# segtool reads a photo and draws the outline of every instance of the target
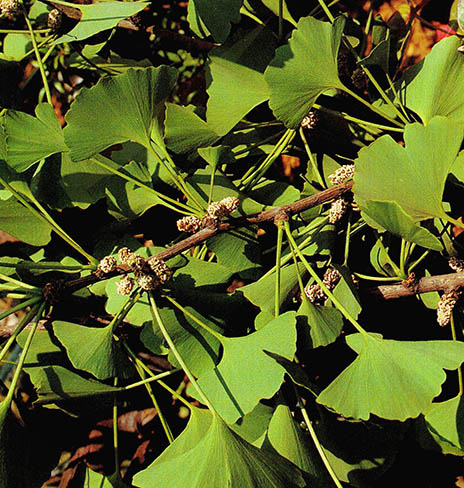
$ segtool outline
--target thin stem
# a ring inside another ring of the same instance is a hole
[[[176,391],[174,390],[165,383],[159,379],[158,384],[168,391],[171,395],[182,403],[190,410],[193,408],[191,404],[185,399]]]
[[[90,263],[98,265],[98,260],[83,250],[53,219],[48,213],[33,196],[32,194],[29,196],[33,202],[41,211],[37,210],[33,205],[19,193],[7,182],[0,177],[0,184],[6,189],[21,203],[40,220],[47,225],[72,247],[86,258]]]
[[[196,317],[190,312],[181,305],[174,299],[167,295],[163,295],[163,297],[173,304],[177,308],[188,317],[198,325],[216,338],[221,343],[224,338],[222,335],[213,329]]]
[[[146,377],[142,380],[133,383],[125,386],[121,389],[124,390],[130,390],[147,384],[152,382],[157,381],[163,378],[171,375],[180,371],[182,370],[178,369],[175,369],[168,371],[155,375],[147,368],[147,369],[152,375],[153,376]]]
[[[39,309],[39,305],[36,305],[24,316],[19,324],[16,328],[12,335],[11,335],[3,346],[0,352],[0,361],[2,361],[5,356],[13,343],[17,337],[24,329],[29,323],[35,315]]]
[[[377,242],[383,251],[388,262],[397,274],[397,276],[401,276],[402,274],[401,270],[391,258],[388,252],[382,242],[379,236],[377,238]]]
[[[327,296],[328,296],[335,306],[354,327],[359,332],[365,336],[367,336],[367,332],[362,327],[352,316],[344,306],[327,287],[310,265],[296,243],[291,233],[289,222],[288,221],[284,223],[288,241],[295,251],[299,258],[306,268],[309,273]]]
[[[0,320],[1,320],[14,313],[27,307],[34,305],[39,302],[43,300],[43,296],[35,296],[23,302],[22,302],[6,311],[0,314]]]
[[[195,211],[191,207],[165,195],[157,191],[153,188],[126,174],[112,167],[104,162],[102,156],[90,158],[92,162],[112,173],[146,190],[151,193],[158,198],[162,200],[163,205],[179,213],[194,215],[196,215]]]
[[[315,173],[317,180],[317,181],[324,189],[326,186],[323,179],[321,174],[317,166],[317,163],[311,151],[308,143],[306,137],[305,138],[303,127],[302,129],[301,125],[298,132],[302,141],[310,162],[314,173]]]
[[[182,368],[187,376],[198,392],[203,402],[208,408],[212,413],[216,413],[215,409],[201,388],[193,375],[190,371],[183,359],[179,353],[166,328],[162,320],[152,293],[148,293],[148,295],[151,307],[152,318],[154,323],[156,322],[164,338],[168,344],[172,352],[179,364]]]
[[[464,223],[460,222],[460,221],[453,218],[448,215],[446,215],[446,219],[447,221],[455,226],[460,227],[458,228],[464,229]]]
[[[10,29],[0,29],[0,34],[31,34],[30,30]],[[47,28],[48,29],[37,29],[32,32],[35,34],[41,34],[48,33],[52,30]]]
[[[21,288],[23,288],[40,292],[39,288],[20,281],[13,278],[8,275],[3,275],[5,274],[0,273],[0,279],[18,286]]]
[[[382,130],[394,132],[404,132],[404,127],[393,127],[368,121],[354,117],[344,112],[329,109],[320,105],[316,103],[313,104],[313,108],[348,121],[356,123],[360,125],[371,127]]]
[[[464,393],[463,374],[462,370],[462,366],[460,366],[457,371],[458,375],[459,395],[461,397],[462,397]],[[454,312],[452,312],[450,318],[450,322],[452,337],[453,341],[457,341],[456,329],[455,325],[454,316]]]
[[[282,246],[284,227],[283,222],[279,221],[277,224],[277,239],[276,258],[276,262],[275,269],[276,267],[275,280],[274,307],[274,314],[277,318],[280,314],[280,302],[281,280],[281,260]]]
[[[401,281],[402,277],[398,276],[394,277],[371,276],[355,272],[353,274],[357,277],[362,279],[365,280],[373,281],[388,282],[394,282]]]
[[[408,275],[412,272],[415,267],[427,257],[430,252],[430,250],[426,250],[415,262],[411,264],[411,265],[408,269]]]
[[[37,269],[42,270],[56,270],[64,272],[70,271],[69,272],[89,270],[95,270],[96,268],[94,264],[86,265],[64,265],[60,263],[35,262],[29,261],[21,261],[17,263],[4,263],[0,262],[0,267],[17,268],[21,268],[29,270],[33,270]]]
[[[34,335],[37,329],[39,322],[40,317],[41,317],[47,303],[42,303],[39,308],[34,325],[29,333],[25,343],[20,357],[17,366],[7,395],[4,401],[7,404],[11,404],[13,397],[15,388],[16,388],[26,357]]]
[[[164,431],[166,436],[170,445],[174,441],[174,437],[164,415],[149,384],[145,381],[144,385],[151,400],[157,412]],[[149,369],[136,355],[127,344],[128,343],[123,342],[123,346],[129,354],[134,363],[137,372],[142,379],[142,383],[146,378],[146,374],[152,377],[151,379],[153,380],[153,373]]]
[[[351,232],[352,218],[352,212],[350,211],[348,218],[345,240],[344,257],[343,266],[347,266],[349,256]]]
[[[119,447],[118,440],[118,417],[117,398],[115,394],[113,396],[113,441],[114,457],[115,471],[117,478],[121,479],[120,470]],[[114,387],[117,387],[117,378],[114,378]]]
[[[37,44],[34,33],[34,31],[28,16],[24,4],[22,7],[22,12],[26,22],[29,31],[31,35],[31,40],[32,44],[39,67],[47,100],[50,105],[53,106],[51,94],[45,70]]]
[[[298,402],[299,407],[305,423],[307,427],[314,444],[320,456],[323,463],[335,485],[338,488],[343,488],[343,487],[330,464],[319,440],[313,426],[305,407],[295,385],[293,385],[294,389]]]

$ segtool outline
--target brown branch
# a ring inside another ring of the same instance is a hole
[[[387,300],[390,299],[394,299],[435,291],[440,291],[449,292],[461,287],[464,287],[464,272],[455,273],[421,278],[414,286],[406,286],[401,283],[389,285],[383,285],[375,287],[370,287],[363,290],[366,294]]]
[[[220,233],[246,226],[254,225],[266,222],[272,222],[280,215],[291,216],[334,199],[351,190],[353,183],[351,180],[292,203],[266,210],[256,214],[234,219],[205,228],[162,251],[155,256],[159,259],[167,260],[185,251],[202,243]],[[115,272],[104,274],[97,271],[90,275],[72,280],[50,283],[44,286],[49,301],[60,300],[63,294],[69,294],[103,280],[125,273],[128,269],[120,266]]]

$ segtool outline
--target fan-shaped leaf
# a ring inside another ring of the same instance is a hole
[[[441,251],[443,247],[440,241],[428,230],[416,224],[410,216],[404,212],[400,206],[395,202],[366,201],[362,204],[363,216],[370,225],[400,236],[407,241],[415,243],[425,248]]]
[[[223,346],[223,356],[219,365],[199,378],[198,382],[208,398],[221,417],[229,423],[233,423],[240,417],[251,411],[262,398],[269,398],[276,393],[284,378],[285,369],[268,355],[264,351],[274,352],[288,359],[292,360],[296,347],[295,312],[288,312],[276,318],[262,329],[245,337],[220,339]]]
[[[52,106],[47,103],[41,103],[35,108],[36,118],[22,112],[11,110],[7,111],[5,118],[5,129],[7,148],[6,161],[9,166],[16,171],[21,172],[26,170],[35,163],[46,157],[59,152],[64,152],[68,150],[64,140],[63,132],[60,126]]]
[[[361,150],[355,164],[354,186],[353,191],[357,203],[363,210],[366,200],[396,202],[415,222],[433,217],[446,218],[442,205],[442,197],[447,176],[457,156],[462,141],[462,132],[456,124],[444,117],[436,117],[425,126],[417,123],[407,125],[404,132],[405,147],[400,146],[388,135],[381,137],[369,146]],[[382,227],[389,223],[384,218]],[[391,225],[394,229],[396,224],[392,221]]]
[[[344,86],[339,79],[337,65],[337,56],[345,21],[343,17],[337,18],[334,24],[320,21],[309,16],[299,21],[287,45],[277,48],[275,56],[266,70],[265,77],[270,89],[270,106],[276,117],[284,122],[287,127],[296,128],[307,114],[319,95],[328,90],[334,88],[344,90]]]
[[[416,112],[421,118],[424,123],[428,123],[435,115],[447,116],[464,128],[464,56],[457,50],[462,41],[457,36],[451,36],[435,44],[431,51],[420,64],[413,68],[419,73],[404,88],[403,99],[406,106]]]
[[[192,0],[188,5],[188,14],[187,19],[190,25],[191,30],[200,37],[208,37],[210,34],[216,41],[223,42],[227,37],[231,28],[231,23],[237,23],[240,19],[240,9],[244,0],[215,0],[214,4],[206,0]]]
[[[261,450],[251,445],[234,432],[216,415],[212,416],[208,411],[193,409],[187,428],[148,468],[136,474],[133,482],[145,488],[153,488],[164,485],[174,488],[180,487],[199,488],[222,488],[227,487],[293,488],[307,486],[299,470],[290,462],[278,455]]]
[[[68,124],[64,131],[66,142],[70,149],[71,158],[75,161],[80,161],[96,154],[114,144],[130,141],[138,143],[146,147],[150,147],[150,139],[155,137],[155,142],[160,145],[164,144],[160,137],[164,131],[163,127],[164,115],[164,102],[171,92],[177,77],[177,71],[173,68],[162,66],[158,68],[136,69],[129,69],[126,73],[113,77],[102,78],[95,86],[89,89],[83,89],[72,105],[66,116]]]
[[[86,327],[69,322],[59,321],[53,322],[53,329],[57,338],[63,345],[67,351],[68,357],[75,368],[85,371],[90,373],[99,379],[107,379],[117,376],[128,377],[132,376],[133,368],[127,358],[113,338],[112,324],[104,328]]]
[[[383,418],[402,421],[428,411],[434,398],[439,394],[446,375],[443,369],[454,370],[464,361],[464,343],[453,341],[404,341],[386,340],[379,334],[353,334],[346,338],[348,345],[358,353],[358,357],[318,396],[317,401],[344,416],[367,420],[372,413]]]
[[[134,15],[142,10],[150,4],[147,2],[134,2],[108,1],[106,2],[96,3],[88,5],[84,5],[76,3],[75,7],[81,11],[82,15],[78,23],[72,30],[55,41],[54,44],[65,42],[71,42],[86,39],[102,31],[111,29],[117,25],[119,21]]]

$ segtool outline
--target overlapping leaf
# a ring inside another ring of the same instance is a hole
[[[75,161],[80,161],[96,154],[114,144],[130,141],[149,147],[151,138],[155,138],[157,144],[162,145],[161,135],[164,131],[164,102],[171,92],[177,77],[177,71],[173,68],[162,66],[158,68],[136,69],[129,69],[126,73],[113,77],[102,78],[95,86],[89,89],[83,89],[72,105],[66,116],[68,124],[64,131],[66,142],[70,149],[71,158]]]
[[[352,334],[346,338],[347,343],[358,355],[354,362],[349,366],[318,396],[317,401],[344,416],[368,420],[371,414],[391,420],[402,420],[415,417],[429,410],[433,400],[440,392],[442,384],[446,377],[445,370],[456,370],[464,360],[464,343],[453,341],[404,341],[386,340],[379,334]]]
[[[317,20],[312,17],[306,17],[299,21],[287,45],[277,48],[275,56],[266,70],[265,77],[270,89],[270,105],[277,119],[283,121],[288,128],[296,128],[321,94],[330,89],[347,90],[338,77],[337,56],[345,21],[342,17],[337,18],[333,25],[329,23]]]
[[[86,39],[96,34],[105,30],[111,29],[116,26],[118,22],[139,12],[150,4],[147,2],[134,2],[106,1],[107,2],[96,3],[88,5],[74,4],[81,12],[81,17],[77,25],[70,31],[53,42],[56,44],[64,42],[71,42]]]
[[[161,484],[175,488],[179,487],[200,488],[223,488],[227,486],[236,486],[268,488],[293,488],[307,486],[299,470],[291,463],[282,457],[254,447],[229,428],[217,415],[212,415],[207,411],[193,409],[187,428],[148,468],[136,474],[133,482],[145,488],[155,488]]]
[[[407,125],[404,132],[405,147],[400,146],[389,136],[382,136],[369,146],[361,150],[355,164],[354,186],[353,191],[357,204],[368,213],[364,205],[367,201],[395,202],[415,222],[434,217],[447,218],[441,203],[446,179],[458,153],[462,137],[462,132],[458,125],[444,117],[435,117],[426,126],[416,123]],[[385,217],[380,224],[388,230],[390,225]],[[397,230],[396,219],[391,222],[392,231]]]
[[[296,348],[295,312],[287,312],[273,320],[262,329],[247,336],[235,338],[222,337],[223,356],[219,365],[199,378],[198,382],[208,398],[221,417],[227,422],[232,423],[253,409],[262,398],[269,398],[276,393],[284,378],[285,369],[268,355],[264,351],[274,352],[290,360],[293,359]]]
[[[462,41],[456,36],[451,36],[435,44],[431,51],[419,65],[413,69],[418,73],[405,87],[403,94],[403,101],[406,106],[416,112],[421,118],[424,123],[428,123],[434,116],[439,115],[446,116],[464,128],[464,56],[457,50]]]
[[[55,321],[53,325],[53,329],[56,336],[66,349],[69,358],[74,367],[90,373],[99,379],[108,379],[116,376],[125,377],[130,377],[133,373],[133,368],[125,355],[122,351],[120,345],[116,343],[113,337],[112,325],[101,328],[89,327],[85,327],[75,323],[60,321]]]
[[[212,81],[207,91],[209,96],[206,115],[208,125],[219,135],[226,135],[249,111],[269,98],[268,88],[263,75],[264,70],[274,54],[275,40],[270,31],[260,26],[243,35],[234,42],[220,47],[212,51],[210,55],[209,70]]]
[[[7,164],[18,173],[26,170],[35,163],[46,157],[59,152],[66,152],[68,149],[64,141],[63,131],[60,126],[52,106],[47,103],[41,103],[35,108],[36,118],[22,112],[11,110],[7,111],[5,118],[5,131],[7,147],[6,160]]]
[[[210,34],[217,42],[222,42],[227,38],[231,28],[231,23],[237,23],[240,19],[240,10],[243,0],[216,0],[213,5],[207,0],[192,0],[188,5],[188,14],[187,19],[190,25],[190,29],[196,34],[201,37],[208,37]]]

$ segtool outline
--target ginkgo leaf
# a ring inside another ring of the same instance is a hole
[[[28,209],[11,198],[5,201],[0,200],[0,229],[9,234],[26,243],[37,246],[42,246],[48,243],[51,238],[51,226],[40,219]]]
[[[274,352],[290,360],[293,359],[296,348],[296,341],[295,312],[288,312],[276,318],[262,329],[247,336],[230,338],[225,337],[220,340],[223,346],[223,357],[218,366],[199,377],[198,381],[200,386],[221,417],[227,422],[232,423],[253,409],[262,398],[270,398],[275,394],[284,379],[285,369],[264,351]]]
[[[463,405],[463,400],[462,396],[458,396],[443,402],[434,403],[429,411],[425,416],[425,421],[428,429],[445,454],[464,455],[464,426],[462,413]]]
[[[231,23],[238,23],[240,19],[240,8],[244,0],[215,0],[214,6],[207,0],[193,0],[188,3],[188,11],[187,20],[190,25],[190,29],[196,34],[201,37],[208,37],[210,34],[217,42],[223,42],[227,38],[231,28]]]
[[[197,409],[192,409],[190,419],[186,429],[149,467],[134,476],[134,483],[145,488],[154,488],[159,486],[199,488],[249,487],[272,488],[293,488],[306,486],[303,476],[297,467],[279,455],[262,450],[250,444],[232,430],[216,415]]]
[[[241,119],[255,107],[269,98],[268,87],[263,74],[274,53],[275,39],[271,31],[259,25],[254,29],[241,36],[234,42],[226,44],[213,50],[210,54],[210,61],[208,65],[209,74],[212,80],[207,90],[209,98],[207,104],[206,118],[208,125],[220,136],[227,134]]]
[[[418,65],[413,68],[417,74],[410,82],[403,87],[403,103],[418,114],[424,123],[428,123],[436,115],[446,116],[460,125],[461,129],[464,128],[464,56],[457,50],[461,43],[461,39],[456,36],[450,36],[435,44],[430,53]]]
[[[347,90],[338,77],[337,56],[345,21],[345,17],[338,17],[333,24],[317,20],[312,17],[305,17],[299,21],[287,45],[278,48],[274,58],[265,72],[265,78],[270,88],[270,106],[278,120],[283,121],[288,128],[297,128],[319,96],[326,91],[333,88],[343,90]]]
[[[55,153],[68,151],[61,128],[52,106],[47,103],[41,103],[35,108],[36,118],[30,115],[25,113],[13,110],[8,110],[5,117],[6,153],[6,162],[13,169],[18,172],[22,172],[26,170],[35,163]]]
[[[383,339],[380,334],[362,334],[356,333],[346,337],[347,344],[359,355],[317,398],[317,402],[324,405],[346,417],[368,420],[371,414],[387,419],[403,421],[408,418],[413,418],[429,410],[435,397],[440,393],[442,384],[446,378],[445,370],[456,370],[464,360],[464,343],[455,341],[400,341]]]
[[[362,210],[366,201],[396,202],[415,222],[434,217],[447,218],[441,203],[446,180],[460,148],[463,133],[457,124],[444,117],[435,117],[426,126],[416,123],[406,125],[404,135],[405,147],[400,146],[388,135],[382,136],[369,146],[361,149],[355,163],[355,170],[353,191],[356,202]],[[388,223],[384,219],[383,226]]]
[[[371,200],[362,203],[362,214],[367,223],[372,226],[383,230],[387,230],[392,233],[400,236],[404,239],[409,242],[415,243],[425,248],[440,251],[444,248],[441,243],[431,232],[417,224],[413,220],[396,202],[380,202]]]
[[[99,379],[105,379],[112,378],[118,375],[124,377],[130,377],[133,373],[133,368],[126,356],[122,351],[119,344],[114,340],[113,335],[112,325],[100,328],[90,327],[86,327],[75,323],[60,321],[54,321],[53,326],[54,334],[66,350],[69,358],[74,367],[90,373]]]
[[[86,39],[102,31],[111,29],[117,25],[122,20],[138,13],[150,4],[147,2],[136,2],[107,1],[103,2],[86,5],[76,3],[74,7],[81,11],[82,15],[77,25],[70,31],[53,42],[53,44],[57,44],[65,42],[71,42]]]
[[[164,131],[164,102],[169,95],[177,78],[177,70],[166,66],[162,66],[158,68],[130,69],[126,73],[113,77],[104,77],[93,87],[89,89],[84,87],[65,116],[68,124],[64,131],[66,142],[70,150],[70,156],[73,161],[80,161],[96,154],[112,145],[128,141],[136,142],[148,148],[152,137],[157,137],[155,141],[159,146],[164,142],[159,137]]]

